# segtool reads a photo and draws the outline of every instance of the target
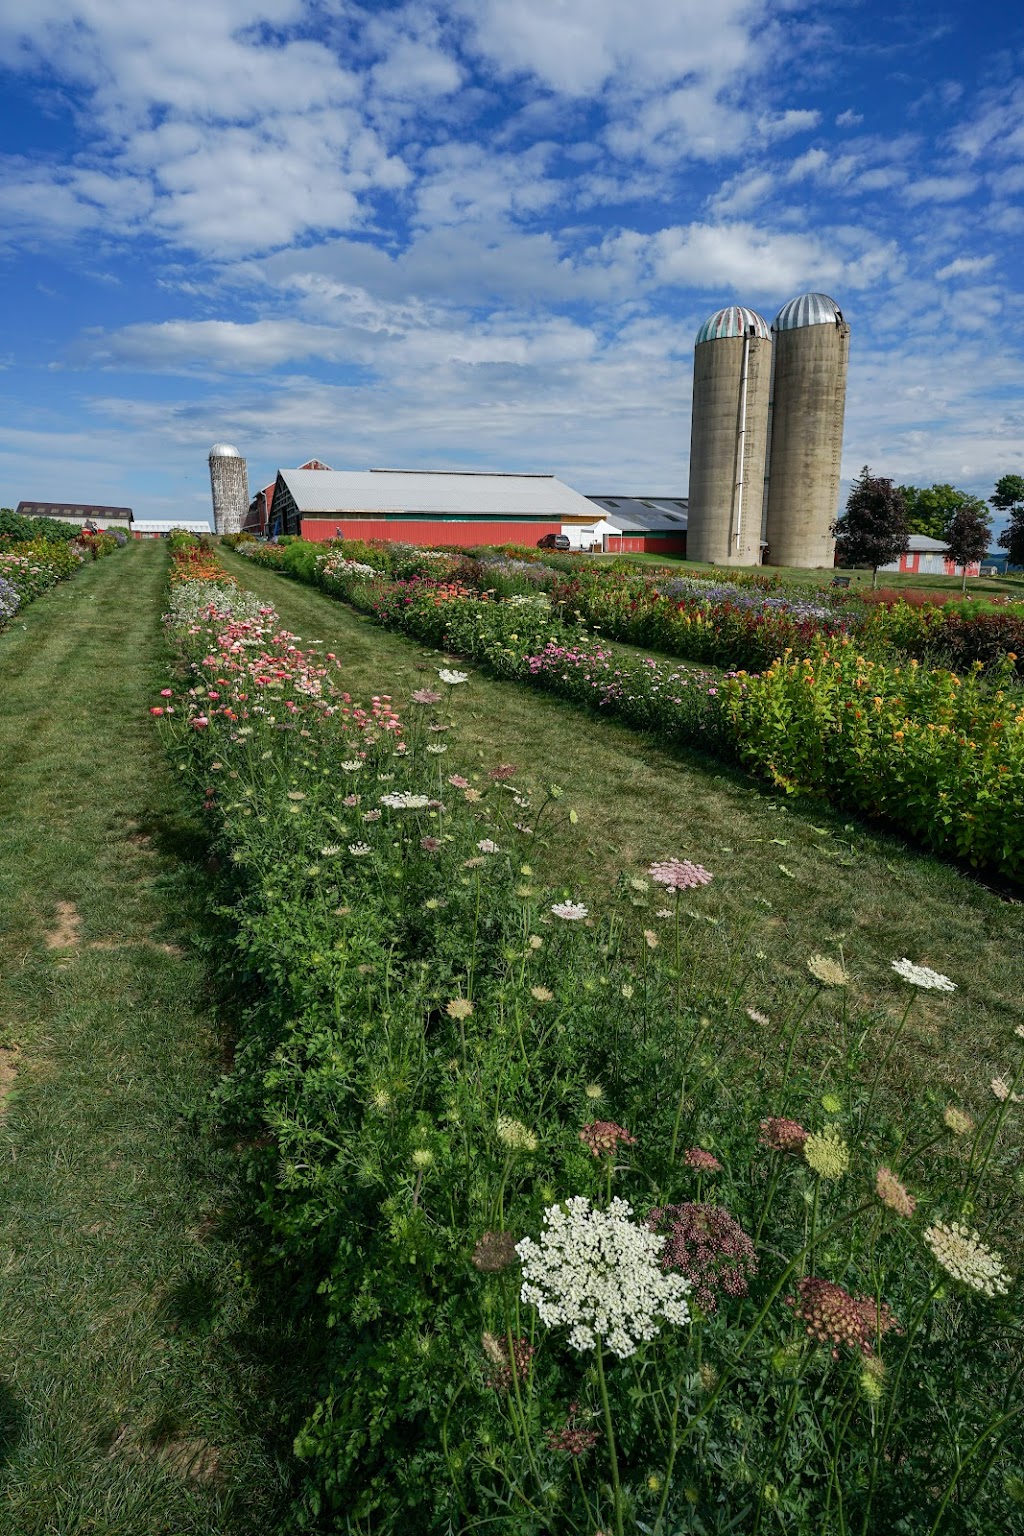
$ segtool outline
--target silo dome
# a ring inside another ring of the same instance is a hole
[[[756,312],[744,306],[732,305],[719,310],[704,322],[697,334],[695,344],[717,339],[741,337],[751,335],[766,340],[771,337],[767,322]]]
[[[781,308],[772,325],[772,330],[776,332],[793,330],[813,325],[828,324],[832,325],[843,321],[842,311],[832,298],[823,293],[809,292],[792,299]]]
[[[211,459],[220,457],[231,458],[240,458],[242,457],[238,450],[231,445],[224,443],[216,443],[211,449],[208,457]]]

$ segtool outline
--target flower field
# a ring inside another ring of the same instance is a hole
[[[118,548],[116,542],[103,534],[89,539],[81,539],[72,544],[69,540],[38,537],[22,539],[0,536],[0,631],[17,612],[75,573],[86,558],[95,558],[112,553]],[[19,523],[33,520],[19,519]]]
[[[1019,878],[1024,870],[1024,704],[1017,653],[999,647],[1022,620],[994,614],[965,619],[950,606],[932,610],[862,605],[862,618],[804,599],[798,604],[749,584],[724,600],[720,584],[692,582],[697,595],[653,598],[638,607],[615,572],[565,585],[553,573],[544,590],[534,582],[515,592],[521,574],[467,560],[459,555],[347,545],[326,554],[309,545],[241,546],[251,559],[316,585],[371,615],[377,622],[488,666],[497,676],[516,678],[615,716],[652,733],[741,763],[788,793],[814,793],[896,825],[925,846]],[[963,680],[958,673],[917,663],[908,626],[920,623],[949,635],[977,628],[963,652],[980,653]],[[728,668],[723,676],[616,649],[603,638],[606,632],[636,636],[637,627],[663,649],[687,649]],[[760,672],[751,673],[741,658],[759,657]],[[383,576],[388,563],[407,574]],[[486,582],[504,581],[504,596]]]
[[[272,608],[178,549],[166,623],[179,669],[150,707],[171,759],[204,814],[222,869],[223,944],[213,958],[240,1017],[234,1059],[218,1097],[223,1130],[246,1151],[264,1263],[286,1281],[320,1366],[294,1443],[304,1469],[299,1525],[354,1531],[466,1532],[488,1525],[523,1536],[652,1533],[979,1533],[1014,1529],[1024,1506],[1017,1199],[1024,1026],[1007,1025],[1002,1073],[982,1115],[925,1092],[912,1103],[892,1095],[887,1072],[915,1010],[957,1010],[956,979],[897,952],[887,975],[855,977],[826,934],[773,1021],[749,989],[756,915],[724,968],[705,964],[702,903],[721,876],[671,847],[600,896],[565,885],[545,852],[545,830],[575,814],[563,789],[510,762],[477,763],[463,742],[474,680],[445,665],[406,698],[351,696],[339,657],[287,631]],[[769,720],[796,688],[787,677],[727,678],[622,654],[557,620],[535,590],[487,596],[439,562],[433,581],[413,569],[386,582],[346,566],[381,566],[348,546],[319,580],[379,620],[513,675],[649,724],[661,716],[682,739],[728,739],[735,712]],[[974,731],[1003,684],[971,677],[958,688],[921,678],[912,705],[947,710],[951,732]],[[908,679],[870,674],[871,697],[909,696]],[[861,674],[843,659],[829,685],[835,709]],[[854,1004],[857,997],[903,987],[899,1011]],[[290,545],[265,556],[287,570],[310,556]]]

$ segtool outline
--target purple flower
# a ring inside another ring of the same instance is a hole
[[[688,861],[672,858],[652,863],[648,872],[650,879],[654,882],[678,891],[692,889],[709,884],[714,875],[702,866]]]

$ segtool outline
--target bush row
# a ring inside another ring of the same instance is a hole
[[[220,1096],[225,1129],[245,1147],[265,1239],[259,1260],[288,1279],[319,1369],[295,1446],[307,1473],[298,1526],[433,1536],[490,1525],[514,1536],[786,1530],[800,1536],[859,1530],[992,1532],[1020,1519],[1021,1391],[1018,1286],[994,1247],[1016,1160],[1008,1124],[1022,1053],[1008,1038],[1006,1092],[976,1119],[958,1104],[893,1102],[880,1074],[920,986],[945,1008],[952,981],[902,960],[886,978],[860,978],[878,1000],[866,1015],[849,1010],[843,963],[817,955],[774,1027],[744,992],[742,943],[716,968],[700,946],[716,907],[713,874],[664,848],[646,871],[628,870],[598,910],[543,869],[545,829],[567,803],[558,786],[533,786],[527,763],[468,768],[459,759],[459,722],[473,684],[448,668],[399,707],[383,693],[364,707],[348,695],[335,657],[306,650],[247,595],[179,582],[169,623],[183,673],[153,707],[173,758],[207,808],[211,839],[228,871],[220,965],[243,1014],[234,1063]],[[838,1096],[820,1093],[815,1031],[827,1033]]]
[[[499,676],[528,681],[667,739],[735,760],[790,793],[814,793],[889,821],[931,849],[995,868],[1016,879],[1024,872],[1024,700],[1013,682],[1014,658],[1006,658],[983,680],[978,662],[965,682],[947,670],[868,661],[848,637],[838,636],[832,650],[820,640],[810,641],[810,658],[788,649],[759,676],[729,672],[723,678],[649,657],[630,657],[558,620],[544,595],[495,600],[452,582],[376,580],[372,568],[342,569],[338,554],[316,556],[292,546],[272,559],[282,568],[349,602],[382,623],[437,647],[485,664]]]

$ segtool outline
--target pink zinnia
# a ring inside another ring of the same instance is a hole
[[[707,885],[714,876],[705,868],[690,861],[672,858],[654,862],[649,868],[648,874],[652,881],[677,891],[683,891]]]
[[[684,1155],[684,1161],[687,1165],[700,1171],[713,1172],[721,1171],[723,1165],[709,1152],[698,1146],[687,1149]]]

